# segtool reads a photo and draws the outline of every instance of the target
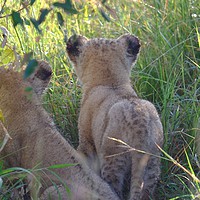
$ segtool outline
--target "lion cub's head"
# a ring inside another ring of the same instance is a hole
[[[75,35],[70,37],[67,43],[67,51],[68,55],[74,66],[76,72],[80,81],[84,84],[91,85],[118,85],[127,83],[127,80],[129,83],[129,78],[131,67],[136,62],[140,47],[139,39],[133,35],[127,34],[115,39],[88,39],[82,36]]]
[[[24,88],[30,87],[32,88],[34,93],[39,97],[41,97],[44,91],[47,87],[50,81],[52,73],[52,70],[49,64],[45,61],[38,61],[38,65],[35,71],[31,75],[31,76],[24,80],[23,79],[23,75],[24,71],[23,69],[20,73],[11,68],[12,69],[7,69],[3,67],[0,67],[0,88],[1,90],[3,86],[5,89],[9,89],[9,91],[13,90],[13,92],[18,93],[15,91],[20,91],[20,90],[24,91],[26,89]]]

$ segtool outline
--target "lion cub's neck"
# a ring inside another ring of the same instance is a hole
[[[113,96],[130,97],[137,97],[137,95],[135,91],[132,87],[130,83],[126,83],[128,84],[114,85],[116,84],[110,85],[103,85],[105,84],[99,85],[90,85],[85,84],[83,87],[83,91],[82,104],[84,104],[84,103],[88,98],[89,97],[93,96],[92,99],[93,102],[98,101],[104,101],[102,100],[108,98],[108,94]],[[99,96],[98,97],[96,100],[95,96]]]
[[[115,76],[113,75],[112,77],[111,75],[107,77],[102,75],[106,73],[99,74],[98,71],[91,77],[85,77],[84,81],[83,82],[83,93],[87,93],[91,91],[92,90],[101,88],[102,89],[104,88],[105,90],[110,89],[119,90],[123,89],[127,90],[127,88],[131,88],[131,83],[130,79],[127,74]]]

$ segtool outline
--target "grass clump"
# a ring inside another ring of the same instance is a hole
[[[22,26],[18,25],[14,27],[11,19],[6,17],[0,18],[1,25],[7,28],[10,33],[6,47],[0,50],[0,58],[1,64],[6,64],[16,59],[16,53],[21,56],[25,53],[32,52],[34,58],[44,59],[51,63],[53,70],[53,77],[49,90],[44,99],[44,105],[54,119],[57,125],[65,137],[76,147],[78,143],[78,135],[77,122],[80,104],[81,92],[79,83],[66,55],[64,38],[70,36],[75,33],[84,35],[89,38],[96,37],[116,38],[125,33],[129,33],[137,35],[141,41],[142,47],[138,62],[132,72],[132,83],[137,92],[141,97],[149,100],[154,103],[160,114],[164,129],[165,140],[162,164],[162,171],[161,178],[156,193],[156,199],[192,199],[199,198],[200,189],[199,178],[199,156],[195,149],[200,146],[200,142],[195,142],[195,138],[200,132],[198,126],[200,115],[200,81],[199,77],[200,67],[200,14],[199,10],[200,4],[198,0],[171,0],[159,1],[155,0],[143,1],[120,0],[106,1],[73,1],[74,8],[78,11],[78,14],[72,14],[64,12],[61,8],[55,7],[49,12],[44,21],[39,27],[42,31],[41,35],[30,21],[30,18],[38,19],[41,8],[52,9],[52,6],[55,1],[37,1],[32,5],[20,11],[20,15],[26,23]],[[21,1],[15,1],[7,0],[4,8],[4,12],[1,16],[10,14],[10,8],[16,11],[22,7]],[[61,12],[64,22],[63,26],[59,25],[59,21],[56,14]],[[12,50],[15,45],[15,51]]]

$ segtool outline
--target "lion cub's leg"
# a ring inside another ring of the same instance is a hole
[[[111,141],[107,141],[105,145],[102,145],[102,149],[104,149],[104,155],[100,158],[101,168],[101,177],[107,182],[108,182],[121,199],[125,198],[129,192],[125,190],[130,186],[130,200],[137,200],[141,199],[141,194],[143,190],[144,183],[144,179],[146,167],[149,160],[149,155],[137,152],[124,146],[118,142]],[[144,149],[143,144],[139,145],[132,142],[132,145],[138,149]],[[136,142],[140,143],[137,139]],[[118,136],[119,138],[119,133]]]
[[[138,134],[139,132],[141,136],[140,139],[140,143],[139,141],[135,143],[135,147],[136,149],[144,151],[144,153],[139,153],[138,155],[138,159],[134,157],[134,154],[132,154],[132,170],[131,174],[132,176],[131,180],[130,199],[133,200],[141,199],[142,200],[148,200],[152,199],[152,196],[158,180],[160,175],[160,152],[158,148],[157,149],[157,145],[162,146],[163,141],[162,136],[162,126],[158,117],[157,114],[150,114],[150,118],[153,120],[148,120],[148,118],[146,118],[148,123],[144,123],[138,131]],[[134,162],[138,160],[140,162]],[[138,145],[138,144],[142,144],[143,145]],[[152,111],[154,111],[153,108]]]
[[[140,153],[136,152],[132,152],[132,160],[131,177],[131,183],[130,192],[130,196],[129,200],[137,200],[141,199],[141,194],[143,189],[144,183],[144,179],[143,179],[148,160],[149,160],[149,155],[145,154],[143,155]]]
[[[149,161],[148,160],[147,166],[145,170],[144,177],[144,184],[141,195],[141,200],[149,200],[153,198],[154,200],[153,196],[152,196],[156,186],[156,184],[159,178],[160,172],[160,160],[159,158],[154,156],[150,156]],[[157,154],[159,157],[159,152]],[[132,195],[133,197],[133,194]]]
[[[120,147],[118,142],[105,138],[103,143],[102,146],[103,152],[100,157],[100,159],[101,177],[110,185],[120,198],[120,199],[124,199],[123,196],[123,192],[126,182],[125,178],[128,172],[130,172],[131,161],[130,157],[130,153],[127,153],[125,148],[121,147]]]
[[[100,172],[99,163],[99,159],[96,152],[96,148],[95,148],[94,144],[91,143],[83,140],[79,140],[81,141],[77,149],[80,155],[82,155],[86,161],[88,166],[99,175],[100,174],[99,170]],[[88,145],[85,145],[86,144]]]
[[[123,104],[117,102],[110,110],[108,114],[108,121],[106,129],[104,135],[102,144],[100,148],[102,153],[99,154],[101,172],[101,176],[105,181],[109,183],[121,199],[123,199],[123,191],[125,187],[126,183],[127,173],[130,177],[131,165],[131,154],[128,147],[119,141],[127,142],[127,135],[131,133],[128,131],[130,128],[124,116],[125,112],[124,111]],[[122,139],[126,138],[125,140]],[[127,193],[127,191],[124,192]]]
[[[126,175],[126,173],[130,173],[131,177],[130,199],[135,200],[141,199],[143,188],[146,190],[151,185],[156,183],[155,178],[152,179],[152,183],[149,185],[151,177],[150,174],[156,173],[156,171],[159,167],[159,162],[154,162],[154,159],[150,159],[150,154],[158,154],[155,149],[156,149],[155,143],[157,139],[154,135],[157,130],[151,130],[149,118],[149,114],[147,112],[143,111],[137,107],[137,104],[134,104],[127,101],[116,103],[111,109],[108,114],[109,120],[106,130],[104,134],[104,139],[101,148],[102,156],[100,156],[101,170],[101,175],[103,179],[107,181],[118,194],[122,199],[123,195],[123,192]],[[118,139],[116,140],[107,139],[109,137]],[[144,186],[144,181],[147,182]],[[123,144],[124,141],[127,144]]]

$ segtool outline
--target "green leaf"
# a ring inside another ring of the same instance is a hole
[[[4,118],[2,110],[0,108],[0,121],[4,123]]]
[[[39,25],[38,21],[33,18],[30,18],[30,20],[37,31],[41,34],[43,32],[39,29]]]
[[[8,168],[4,170],[1,172],[1,176],[2,178],[4,174],[5,175],[15,171],[15,170],[12,169],[12,168]]]
[[[57,17],[59,25],[62,26],[64,25],[64,20],[60,12],[57,12]]]
[[[21,17],[19,12],[12,11],[11,15],[12,17],[14,27],[18,25],[19,24],[23,26],[23,21]]]
[[[50,11],[49,9],[41,9],[40,11],[41,13],[39,19],[37,21],[39,25],[44,21],[47,15]]]
[[[62,8],[66,13],[71,14],[78,14],[78,12],[74,7],[71,1],[72,0],[65,0],[65,3],[63,3],[57,2],[53,3],[53,6],[60,8]]]
[[[108,22],[110,22],[111,21],[109,16],[101,9],[99,10],[103,18]]]
[[[3,177],[3,178],[8,176],[11,174],[9,173],[18,172],[32,174],[31,171],[20,167],[10,167],[12,168],[8,168],[2,171],[1,173],[1,177]]]
[[[44,21],[45,21],[45,19],[48,14],[51,10],[47,9],[41,9],[39,19],[37,20],[33,18],[30,18],[30,20],[34,26],[37,31],[41,34],[42,32],[40,28],[39,27],[40,24]]]
[[[59,164],[53,165],[47,168],[50,169],[58,169],[65,168],[73,166],[75,166],[79,163],[74,163],[76,164]]]
[[[26,87],[25,90],[25,92],[30,92],[34,89],[31,87]]]
[[[29,26],[30,26],[30,21],[28,19],[24,18],[24,23]]]
[[[22,66],[30,61],[33,55],[33,52],[27,52],[29,53],[25,53],[23,56],[23,58],[21,62],[21,66]]]
[[[3,160],[1,160],[0,163],[0,174],[1,176],[1,172],[3,171],[3,163],[4,165]]]
[[[30,5],[33,5],[36,0],[31,0],[30,3]]]
[[[15,55],[13,49],[9,48],[10,47],[5,46],[3,50],[1,51],[0,58],[0,65],[5,65],[14,61],[15,59]]]
[[[59,176],[61,175],[59,175],[53,171],[51,170],[49,170],[50,173],[54,175],[54,177],[56,177],[59,182],[62,183],[62,184],[64,187],[66,191],[70,198],[71,194],[71,191],[68,187],[64,181],[63,183],[62,177]],[[52,184],[56,187],[58,186],[54,183]]]
[[[29,77],[35,70],[38,65],[38,64],[37,60],[33,59],[31,60],[30,60],[25,70],[23,78],[25,79]]]

